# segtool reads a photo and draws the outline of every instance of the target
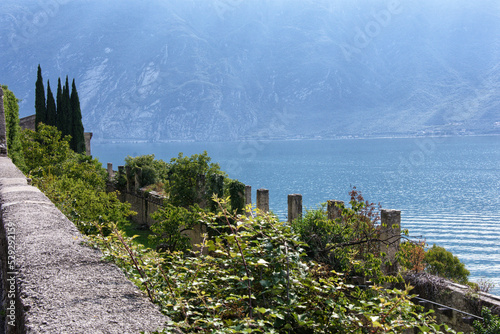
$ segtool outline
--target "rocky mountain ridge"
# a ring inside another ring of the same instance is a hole
[[[353,1],[301,0],[279,1],[202,0],[146,1],[137,0],[85,1],[52,0],[45,2],[4,0],[0,6],[0,51],[4,65],[0,70],[0,81],[10,87],[21,100],[21,116],[33,114],[36,68],[39,62],[54,91],[57,77],[68,75],[76,78],[86,130],[94,132],[94,139],[103,141],[238,140],[252,138],[264,139],[327,138],[343,136],[386,136],[444,134],[500,134],[500,4],[491,0],[471,3],[466,1],[421,1],[415,4],[404,1]]]

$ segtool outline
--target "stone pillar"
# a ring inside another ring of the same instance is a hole
[[[113,168],[113,164],[111,163],[107,163],[107,170],[108,176],[108,180],[111,180],[112,179],[114,175]]]
[[[118,166],[118,173],[121,175],[125,175],[125,166]]]
[[[288,222],[290,223],[297,219],[302,218],[302,195],[300,194],[289,194],[288,197]]]
[[[267,189],[258,189],[257,192],[257,209],[259,209],[261,211],[266,213],[269,212],[269,190]]]
[[[6,125],[6,121],[4,109],[3,94],[3,90],[0,86],[0,156],[7,156],[7,144]]]
[[[197,182],[196,186],[197,194],[197,201],[199,206],[203,209],[207,207],[206,192],[206,176],[203,174],[199,174],[197,177]]]
[[[344,202],[339,200],[328,200],[327,209],[328,220],[334,221],[335,220],[341,218],[342,210],[337,206],[341,205],[344,205]]]
[[[246,208],[246,207],[250,205],[250,208],[252,203],[251,194],[251,186],[247,185],[245,187],[245,208]],[[245,209],[245,210],[245,212],[248,217],[252,215],[252,209],[247,210]]]
[[[137,193],[139,191],[141,183],[142,174],[142,170],[141,168],[137,168],[134,177],[134,191]]]
[[[89,132],[85,132],[84,135],[85,143],[85,147],[86,155],[91,156],[91,140],[93,136],[93,133]]]
[[[133,186],[132,175],[132,170],[130,166],[125,166],[125,174],[127,183],[126,184],[126,191],[131,194]]]
[[[396,262],[396,253],[399,249],[401,232],[401,211],[397,210],[390,210],[382,209],[381,211],[380,248],[380,252],[387,254],[383,260],[382,268],[385,274],[396,274],[398,271],[398,266]],[[388,260],[391,264],[385,264]]]
[[[245,187],[245,205],[247,205],[252,204],[251,193],[251,186],[247,185]]]

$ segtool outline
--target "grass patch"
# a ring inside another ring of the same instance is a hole
[[[155,249],[154,248],[154,247],[150,242],[148,238],[148,236],[152,234],[152,233],[149,228],[145,227],[144,225],[140,225],[132,221],[129,221],[123,228],[123,230],[128,237],[132,237],[136,235],[138,236],[133,240],[133,241],[146,247]]]

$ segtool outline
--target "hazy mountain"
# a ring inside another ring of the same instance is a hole
[[[8,85],[21,100],[21,116],[34,113],[34,93],[37,64],[41,64],[45,80],[50,79],[54,92],[58,76],[76,78],[86,130],[94,132],[96,140],[227,140],[247,138],[281,138],[441,133],[500,133],[500,3],[496,0],[471,1],[459,0],[386,1],[320,0],[171,0],[94,0],[3,0],[0,4],[0,82]]]

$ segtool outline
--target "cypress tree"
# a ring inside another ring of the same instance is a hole
[[[82,117],[79,99],[78,94],[74,78],[72,83],[71,100],[70,98],[71,105],[72,123],[72,127],[71,136],[72,134],[71,146],[74,151],[78,153],[85,153],[85,146],[84,129],[82,121]]]
[[[61,124],[63,123],[62,116],[63,112],[62,111],[62,104],[63,106],[62,99],[62,95],[63,97],[62,91],[61,80],[62,79],[58,78],[58,84],[56,96],[57,107],[56,108],[56,126],[58,130],[62,132],[63,125]]]
[[[47,112],[45,98],[45,94],[43,82],[42,73],[40,65],[38,65],[37,79],[35,89],[35,126],[37,129],[39,122],[46,123],[47,121]]]
[[[56,105],[53,94],[51,90],[49,81],[47,81],[47,125],[56,126],[57,126],[57,114]]]
[[[69,87],[68,78],[67,75],[64,87],[63,85],[61,104],[60,112],[61,112],[60,118],[61,120],[61,131],[64,136],[71,135],[72,124],[71,105]],[[59,108],[58,113],[59,115]]]

